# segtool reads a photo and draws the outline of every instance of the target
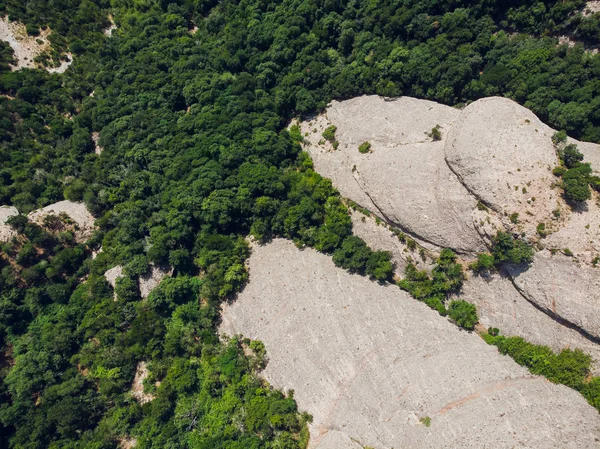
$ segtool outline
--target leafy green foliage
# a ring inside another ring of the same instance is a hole
[[[476,307],[472,304],[463,300],[455,300],[450,302],[448,309],[448,316],[459,326],[467,330],[473,330],[479,320],[477,314]]]
[[[432,308],[436,310],[442,315],[446,315],[447,312],[444,303],[447,295],[458,291],[462,285],[464,275],[461,265],[456,262],[456,256],[450,249],[443,249],[430,276],[425,270],[421,271],[417,270],[414,264],[410,263],[407,266],[405,272],[406,278],[397,283],[402,289],[407,291],[415,298],[424,302]]]
[[[370,142],[363,142],[359,147],[358,149],[361,154],[365,154],[370,152],[371,150],[371,146]]]
[[[557,46],[555,38],[525,35],[573,34],[593,43],[597,19],[581,17],[582,1],[551,1],[536,9],[527,2],[467,2],[341,3],[287,0],[269,4],[252,0],[195,2],[58,0],[51,2],[6,0],[0,6],[0,12],[24,23],[32,33],[50,26],[53,49],[42,60],[55,65],[68,49],[75,54],[73,63],[63,76],[39,70],[9,71],[13,50],[0,42],[0,204],[15,205],[23,214],[64,198],[83,200],[96,218],[100,230],[87,245],[68,239],[69,225],[60,231],[30,224],[23,215],[10,219],[18,238],[3,245],[0,260],[0,343],[9,363],[0,366],[1,431],[14,447],[114,447],[127,434],[138,438],[138,447],[294,448],[307,446],[306,417],[297,414],[293,399],[263,385],[252,372],[252,357],[245,357],[238,341],[224,346],[215,335],[219,304],[242,287],[248,275],[243,265],[250,252],[243,239],[250,233],[262,242],[279,235],[333,254],[338,264],[381,280],[393,273],[388,254],[370,251],[361,240],[351,239],[351,222],[330,182],[314,172],[310,158],[300,150],[300,129],[284,130],[291,117],[317,112],[332,99],[364,94],[409,95],[454,104],[492,95],[509,96],[530,108],[545,122],[584,139],[600,141],[600,118],[597,112],[599,59],[578,47]],[[405,288],[444,314],[445,294],[460,287],[462,272],[449,253],[444,253],[431,277],[409,266]],[[155,399],[141,407],[126,397],[139,360],[149,361]],[[140,301],[136,278],[151,264],[170,264],[176,271],[144,303]],[[117,302],[101,274],[116,263],[125,266],[125,276],[117,285]],[[112,38],[105,37],[109,6],[119,28]],[[500,253],[522,259],[523,249],[512,243]],[[103,154],[95,155],[92,132],[99,132]],[[93,262],[90,249],[104,248]],[[403,237],[410,249],[417,249],[413,239]]]
[[[534,253],[533,248],[523,241],[515,238],[510,234],[503,232],[498,232],[493,241],[492,255],[494,259],[495,264],[505,263],[518,264],[528,264],[532,262]]]

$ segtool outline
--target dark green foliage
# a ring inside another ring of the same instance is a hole
[[[495,266],[495,260],[493,255],[485,253],[481,253],[477,255],[477,260],[470,264],[469,268],[475,271],[492,270]]]
[[[335,133],[337,129],[337,127],[333,125],[327,127],[322,134],[323,138],[328,141],[332,143],[336,140],[335,137]]]
[[[413,297],[424,302],[432,308],[436,310],[442,315],[446,315],[446,310],[444,303],[447,295],[459,291],[463,281],[464,275],[461,265],[456,262],[456,256],[450,249],[443,249],[430,277],[426,271],[420,271],[412,264],[407,265],[405,273],[405,279],[401,280],[398,284],[402,289],[408,291]]]
[[[367,274],[377,280],[385,280],[390,279],[393,273],[393,266],[391,262],[389,253],[381,251],[373,251],[365,244],[363,240],[355,236],[351,236],[344,239],[340,248],[333,253],[333,260],[336,265],[347,269],[351,272],[362,274]]]
[[[576,203],[581,203],[586,201],[591,198],[591,193],[589,188],[591,171],[590,164],[579,163],[575,166],[567,170],[562,177],[563,181],[562,185],[564,190],[565,197],[568,201]]]
[[[330,182],[313,171],[311,159],[300,148],[300,129],[284,130],[291,117],[318,112],[332,99],[366,94],[409,95],[455,105],[490,95],[505,95],[529,107],[545,122],[584,139],[600,141],[600,117],[597,113],[599,58],[576,48],[557,47],[554,37],[528,37],[570,33],[590,42],[597,42],[596,19],[581,17],[582,1],[551,1],[536,9],[527,2],[469,2],[339,3],[289,0],[268,4],[252,0],[191,2],[57,0],[52,2],[7,0],[0,5],[2,13],[25,23],[32,33],[48,25],[52,30],[53,50],[41,59],[55,65],[68,49],[75,54],[72,66],[63,76],[37,70],[9,71],[13,50],[0,42],[0,204],[14,204],[23,214],[61,199],[83,200],[97,219],[100,230],[88,246],[74,243],[63,224],[47,231],[19,216],[9,220],[20,236],[2,247],[0,262],[0,340],[5,353],[12,353],[15,364],[0,367],[0,432],[15,447],[115,447],[118,437],[136,436],[140,448],[188,447],[223,448],[305,448],[308,435],[292,399],[261,384],[251,370],[261,363],[245,356],[239,342],[222,345],[215,334],[220,302],[240,289],[249,276],[243,265],[250,252],[243,238],[250,233],[263,242],[279,235],[333,254],[337,263],[381,281],[393,274],[389,256],[351,238],[351,222]],[[459,288],[463,275],[452,254],[444,252],[431,276],[409,267],[403,287],[444,315],[446,295]],[[139,300],[137,278],[152,264],[174,266],[175,272],[144,303]],[[157,398],[141,407],[126,397],[139,360],[148,360],[152,377],[147,383]],[[125,276],[117,285],[117,302],[101,274],[116,263],[125,266]],[[525,250],[512,241],[498,255],[522,260]],[[109,25],[108,7],[119,28],[109,40],[102,31]],[[93,132],[100,132],[101,155],[94,154]],[[103,251],[92,263],[89,249],[102,245]],[[415,240],[399,235],[411,250],[417,247]],[[331,145],[339,146],[331,130]]]
[[[478,318],[476,308],[473,304],[463,300],[450,301],[448,308],[448,316],[459,326],[467,330],[473,330],[475,326],[478,322]]]
[[[442,136],[439,125],[436,125],[431,131],[429,135],[432,139],[434,141],[440,141],[442,138]]]
[[[361,154],[365,154],[370,152],[371,150],[371,145],[369,142],[365,142],[361,144],[358,149]]]
[[[511,234],[503,232],[499,232],[495,237],[494,236],[492,253],[495,264],[507,263],[516,264],[528,264],[532,262],[534,253],[533,248],[523,241],[519,239],[514,238]]]
[[[559,156],[562,162],[567,169],[571,169],[577,166],[583,159],[583,154],[578,150],[577,146],[573,144],[569,144],[559,151]]]

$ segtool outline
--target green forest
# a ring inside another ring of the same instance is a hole
[[[600,14],[583,15],[584,1],[460,0],[285,0],[271,3],[263,0],[30,0],[1,0],[0,14],[25,24],[30,35],[50,27],[52,50],[45,60],[50,66],[70,52],[74,62],[63,75],[34,69],[9,70],[14,57],[7,43],[0,43],[0,205],[13,205],[23,214],[63,199],[85,202],[99,228],[88,242],[76,242],[68,219],[37,226],[20,215],[9,220],[17,236],[0,247],[0,448],[116,448],[126,437],[136,438],[138,448],[243,449],[248,448],[306,448],[310,416],[297,409],[292,393],[274,390],[256,375],[267,360],[262,344],[236,338],[221,343],[216,333],[221,302],[231,299],[247,280],[248,234],[263,242],[279,235],[331,255],[337,265],[380,282],[392,281],[393,267],[388,253],[372,250],[354,235],[346,206],[330,182],[316,173],[300,145],[301,134],[285,128],[292,118],[319,112],[331,100],[367,94],[419,97],[457,106],[490,95],[508,96],[528,108],[551,126],[582,140],[600,142],[600,57],[585,50],[600,43]],[[414,270],[403,287],[445,314],[444,295],[461,285],[453,254],[445,251],[431,280]],[[175,271],[142,303],[137,279],[154,265],[170,265]],[[151,374],[145,385],[156,399],[141,405],[128,394],[139,361],[147,361]],[[102,273],[117,264],[123,265],[125,276],[116,286],[117,302]],[[452,318],[470,329],[476,320],[461,302],[450,308]],[[497,264],[514,255],[515,243],[498,237]],[[580,41],[577,46],[557,45],[560,34]],[[93,132],[100,132],[101,155],[94,154]],[[109,14],[117,27],[108,38]],[[509,352],[510,341],[493,341]],[[583,389],[579,374],[572,384]]]

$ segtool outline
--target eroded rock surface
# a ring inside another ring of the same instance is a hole
[[[320,117],[311,123],[304,122],[302,129],[308,142],[307,150],[313,158],[316,170],[331,179],[342,194],[383,217],[390,223],[410,233],[431,249],[450,247],[466,254],[483,250],[485,246],[472,221],[471,214],[477,202],[462,185],[446,164],[444,157],[445,136],[452,123],[460,116],[460,110],[431,102],[404,97],[388,102],[376,96],[365,96],[342,102],[334,101],[327,111],[327,118]],[[331,122],[337,127],[336,138],[341,143],[335,152],[326,145],[320,145],[321,133]],[[442,140],[434,141],[428,135],[436,125],[441,128]],[[371,153],[360,154],[357,147],[364,142],[371,143]]]
[[[72,55],[68,54],[66,59],[57,67],[46,68],[35,62],[34,58],[46,52],[50,51],[51,45],[48,38],[51,33],[50,29],[40,30],[39,36],[32,36],[27,33],[25,25],[17,22],[10,22],[6,16],[0,18],[0,39],[8,43],[13,50],[16,63],[11,69],[18,70],[22,68],[42,68],[47,70],[52,73],[63,73],[72,62]]]
[[[138,278],[138,283],[141,296],[143,300],[147,299],[149,295],[160,283],[166,276],[170,276],[173,272],[173,268],[169,267],[159,267],[152,264],[148,273]],[[123,276],[123,267],[119,265],[111,268],[105,272],[104,276],[108,283],[115,289],[117,279]],[[116,293],[114,293],[114,299],[116,302],[117,298]]]
[[[388,223],[407,232],[424,247],[435,253],[445,246],[454,249],[467,261],[476,253],[486,251],[499,230],[521,235],[540,251],[530,269],[522,273],[515,268],[510,273],[516,283],[507,287],[509,294],[500,308],[510,310],[510,297],[521,295],[528,299],[533,310],[520,316],[547,314],[550,321],[562,320],[567,326],[581,327],[580,335],[590,334],[590,341],[578,347],[588,347],[600,333],[600,316],[597,312],[600,299],[598,258],[600,254],[600,198],[595,191],[585,207],[574,210],[565,202],[552,170],[560,162],[551,138],[555,131],[540,121],[532,112],[513,101],[498,97],[479,99],[462,110],[405,97],[388,102],[373,95],[330,104],[326,114],[302,123],[305,147],[312,157],[317,171],[330,178],[340,193],[376,214]],[[392,252],[400,276],[406,266],[407,256],[394,240],[354,220],[354,232],[376,248]],[[596,174],[600,173],[600,145],[569,139],[569,143],[576,143]],[[549,326],[547,342],[540,338],[534,341],[562,348],[575,342],[563,333],[551,331]],[[322,132],[331,124],[337,126],[338,150],[322,139]],[[484,307],[479,311],[483,320],[501,329],[505,320],[494,323],[491,309]],[[517,335],[531,335],[524,320],[519,326],[510,325]],[[371,153],[361,154],[357,148],[362,142],[371,142]],[[428,135],[437,124],[441,133],[436,141]],[[574,255],[548,259],[549,251]]]
[[[422,448],[488,447],[492,441],[494,447],[565,448],[598,447],[600,420],[598,413],[575,391],[534,376],[473,334],[461,331],[447,320],[392,285],[384,286],[336,268],[329,257],[310,249],[299,251],[290,241],[276,240],[267,246],[255,247],[249,261],[250,281],[235,303],[224,309],[221,332],[263,340],[271,359],[263,375],[277,388],[293,389],[300,408],[313,414],[310,447],[324,449],[333,430],[347,434],[348,441],[379,448],[403,447]],[[421,422],[426,416],[432,421],[429,428]]]
[[[537,224],[551,219],[552,213],[560,203],[560,191],[551,187],[556,180],[551,171],[559,162],[551,138],[555,132],[543,123],[530,111],[511,100],[498,97],[479,99],[466,107],[450,131],[445,149],[446,159],[449,166],[467,189],[502,217],[517,213],[521,230],[534,237]],[[510,227],[509,220],[505,224]]]
[[[600,346],[584,336],[578,331],[558,322],[546,313],[537,309],[514,287],[509,277],[498,273],[472,276],[464,283],[461,293],[457,296],[476,305],[481,324],[486,328],[493,327],[499,328],[504,335],[513,336],[519,336],[534,344],[549,346],[556,352],[566,349],[580,349],[593,358],[592,368],[595,375],[600,374]]]
[[[76,223],[78,228],[75,232],[75,236],[78,241],[84,241],[92,235],[95,229],[94,223],[95,219],[87,209],[84,203],[65,200],[47,206],[43,208],[31,212],[28,216],[29,220],[43,226],[43,219],[49,215],[59,215],[64,212]]]
[[[524,271],[516,267],[508,267],[509,272],[519,290],[527,297],[545,310],[566,320],[596,337],[600,337],[600,303],[598,303],[598,295],[600,291],[600,273],[598,269],[578,263],[572,258],[561,254],[552,255],[547,251],[542,251],[535,254],[534,261],[530,268]]]
[[[0,206],[0,242],[7,242],[18,233],[10,226],[6,223],[8,219],[19,214],[18,210],[13,206]]]

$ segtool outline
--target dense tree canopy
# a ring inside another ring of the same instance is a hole
[[[305,447],[307,416],[299,414],[292,396],[272,390],[256,377],[256,369],[264,364],[264,351],[238,339],[223,343],[215,336],[220,302],[237,291],[247,279],[248,233],[263,241],[279,235],[330,254],[338,265],[383,281],[390,278],[393,268],[387,253],[373,251],[351,233],[351,222],[343,203],[329,181],[318,175],[298,143],[302,136],[284,129],[292,117],[317,111],[331,99],[366,94],[417,96],[455,105],[489,95],[505,95],[532,109],[542,120],[577,137],[600,142],[600,58],[579,46],[558,45],[557,35],[568,34],[590,46],[599,43],[599,15],[582,16],[583,1],[449,1],[403,0],[378,2],[331,0],[238,1],[93,0],[3,1],[0,12],[25,23],[33,35],[42,27],[52,28],[53,60],[70,51],[75,61],[63,76],[40,70],[9,71],[13,53],[6,45],[0,45],[0,205],[15,205],[22,214],[64,198],[83,200],[97,219],[98,231],[88,242],[75,242],[70,223],[29,224],[22,216],[10,220],[18,234],[0,252],[0,438],[14,447],[116,447],[120,438],[136,437],[140,448],[290,448]],[[459,288],[463,276],[452,252],[445,251],[431,277],[413,270],[404,286],[445,314],[445,295]],[[137,279],[152,264],[174,266],[174,274],[142,302]],[[148,361],[151,374],[146,387],[156,398],[141,406],[128,393],[138,361]],[[498,257],[528,259],[528,252],[516,242],[499,240]],[[125,276],[116,285],[117,302],[102,273],[117,263],[124,266]],[[110,38],[104,35],[111,13],[118,27]],[[98,131],[103,152],[95,155],[92,136]],[[101,246],[103,250],[93,261],[90,253]]]

